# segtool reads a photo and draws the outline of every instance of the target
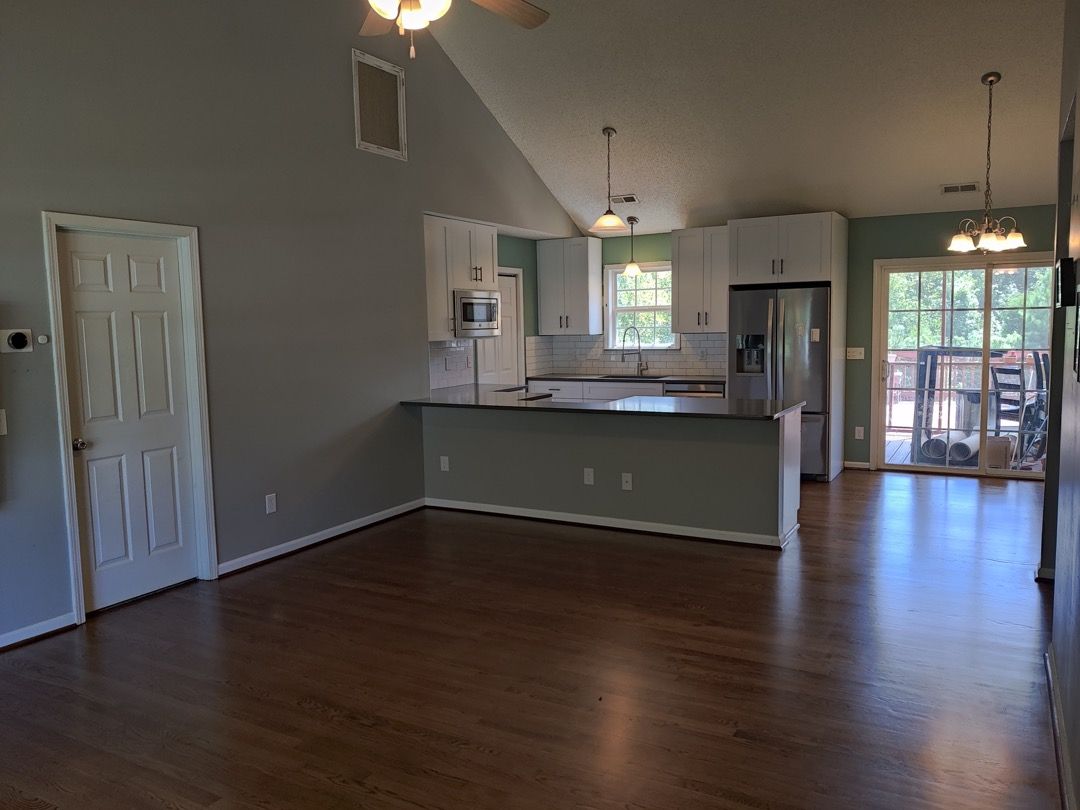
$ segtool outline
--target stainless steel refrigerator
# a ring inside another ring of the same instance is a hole
[[[805,400],[802,416],[802,474],[827,479],[829,471],[830,313],[830,289],[828,285],[786,287],[758,286],[731,289],[729,301],[729,357],[727,397],[748,399]]]

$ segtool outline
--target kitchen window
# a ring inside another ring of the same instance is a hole
[[[678,336],[672,332],[672,270],[669,262],[657,263],[641,263],[641,273],[635,277],[626,276],[621,265],[608,268],[607,303],[607,348],[622,350],[623,346],[623,335],[627,328],[633,326],[639,330],[642,349],[678,349]],[[636,341],[631,332],[626,343],[636,348]]]

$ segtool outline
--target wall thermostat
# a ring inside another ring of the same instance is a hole
[[[32,331],[29,329],[12,329],[10,330],[0,330],[0,353],[27,352],[33,351]]]

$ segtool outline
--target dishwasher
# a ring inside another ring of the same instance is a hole
[[[664,396],[711,398],[725,398],[725,383],[664,383]]]

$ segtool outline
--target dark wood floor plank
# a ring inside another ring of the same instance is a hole
[[[0,805],[53,807],[584,808],[1056,808],[1059,803],[1041,656],[1048,640],[1050,592],[1031,581],[1038,554],[1041,484],[849,471],[831,485],[805,484],[799,537],[783,552],[428,509],[213,583],[196,583],[93,617],[87,626],[0,655],[0,751],[19,750],[0,760]]]

